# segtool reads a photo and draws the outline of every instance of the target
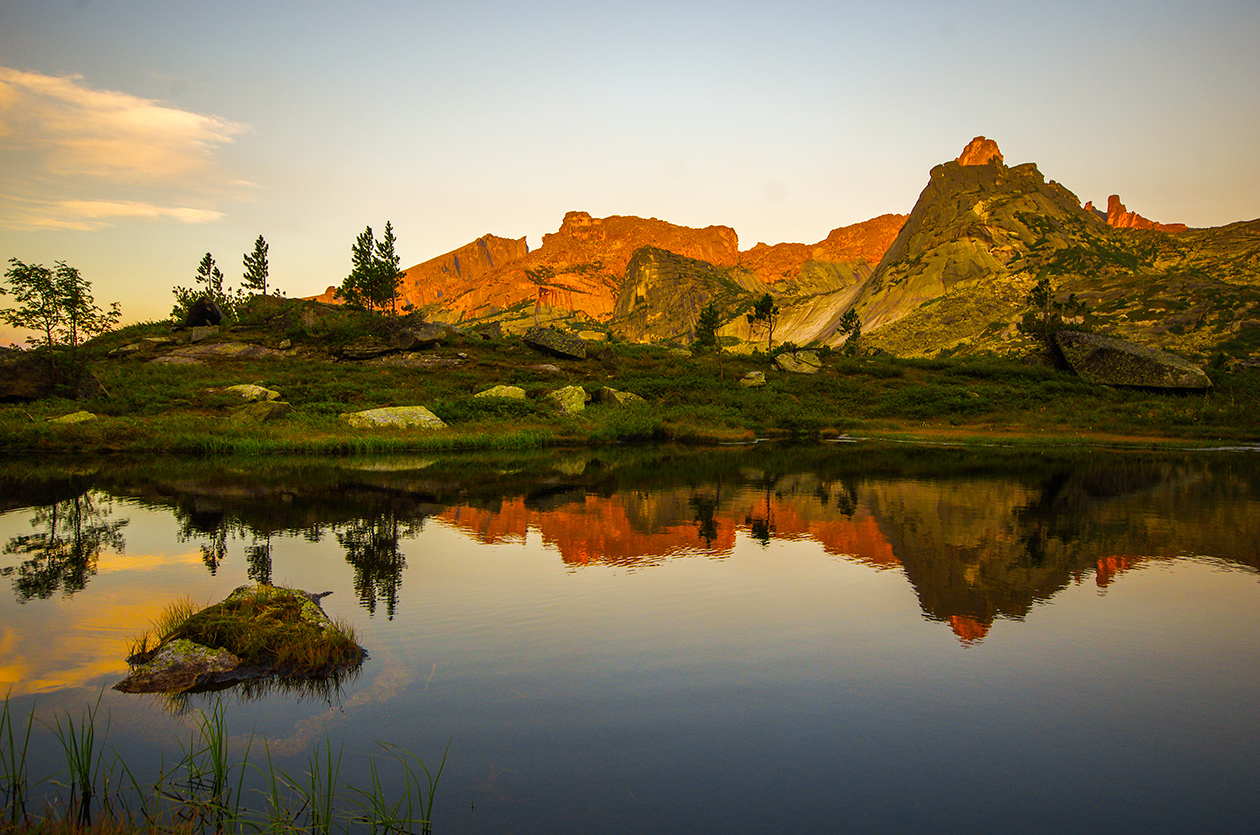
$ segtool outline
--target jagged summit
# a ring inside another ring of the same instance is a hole
[[[1000,163],[1004,160],[1003,156],[996,142],[983,136],[977,136],[970,141],[956,160],[959,165],[968,166],[986,165],[995,159]]]
[[[1091,201],[1085,204],[1085,210],[1092,211],[1111,226],[1117,228],[1127,228],[1150,229],[1169,232],[1183,232],[1188,230],[1189,226],[1179,223],[1165,224],[1150,220],[1134,212],[1129,212],[1121,201],[1119,195],[1113,194],[1108,199],[1106,212],[1097,209]]]

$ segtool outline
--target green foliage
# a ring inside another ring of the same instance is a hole
[[[237,314],[237,307],[245,300],[245,293],[239,288],[234,292],[229,292],[224,286],[224,276],[217,266],[211,253],[207,252],[203,257],[195,274],[193,287],[177,286],[171,289],[176,300],[170,317],[178,322],[184,320],[189,310],[199,299],[206,298],[213,302],[226,317],[234,319]]]
[[[751,313],[746,314],[746,320],[750,327],[763,326],[767,329],[767,351],[771,350],[773,346],[773,331],[780,311],[774,302],[773,298],[769,293],[765,293],[762,297],[755,302]]]
[[[1060,301],[1056,298],[1049,277],[1043,274],[1030,292],[1026,303],[1030,308],[1024,315],[1017,328],[1022,334],[1034,338],[1053,353],[1055,347],[1054,336],[1058,331],[1068,328],[1075,329],[1088,329],[1084,324],[1089,308],[1072,293],[1066,301]],[[1078,324],[1067,324],[1069,319],[1081,320]]]
[[[121,314],[117,303],[112,304],[109,313],[104,312],[93,301],[90,283],[74,268],[61,261],[56,262],[54,270],[39,264],[26,264],[13,257],[5,277],[9,288],[0,288],[0,295],[11,292],[19,307],[0,311],[0,318],[11,326],[37,331],[41,336],[28,338],[28,344],[44,346],[51,354],[55,347],[64,346],[70,348],[72,364],[77,362],[77,348],[86,339],[114,328]]]
[[[848,356],[856,356],[860,351],[861,325],[859,316],[854,308],[850,308],[839,321],[838,332],[848,335],[842,346],[842,353]]]
[[[697,347],[706,348],[720,348],[717,331],[721,323],[720,316],[715,303],[711,300],[701,311],[697,320],[694,343]]]
[[[352,248],[352,270],[335,293],[350,306],[367,309],[383,309],[388,305],[392,314],[397,314],[397,293],[403,274],[399,269],[400,257],[395,253],[396,240],[391,224],[388,220],[382,240],[376,241],[371,227],[367,226],[357,238]]]

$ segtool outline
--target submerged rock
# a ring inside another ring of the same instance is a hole
[[[126,693],[185,693],[263,677],[318,678],[332,676],[361,665],[367,653],[353,641],[352,635],[329,619],[318,602],[327,592],[318,595],[295,589],[260,585],[239,587],[223,601],[194,614],[160,640],[154,649],[141,651],[128,658],[130,673],[113,688]]]
[[[1163,351],[1092,333],[1064,330],[1055,335],[1056,343],[1070,367],[1082,378],[1095,383],[1114,385],[1160,388],[1193,389],[1206,389],[1212,386],[1211,381],[1199,367],[1184,359]]]

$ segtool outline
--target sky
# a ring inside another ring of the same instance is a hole
[[[1086,202],[1118,193],[1129,208],[1157,221],[1213,226],[1260,216],[1260,6],[1257,0],[1022,2],[887,0],[883,2],[504,2],[331,2],[275,0],[0,0],[0,259],[47,264],[65,260],[91,282],[98,305],[119,301],[126,323],[167,317],[176,285],[191,286],[201,257],[210,251],[233,287],[259,234],[269,242],[271,281],[289,296],[315,295],[347,276],[355,236],[393,223],[403,267],[446,253],[487,233],[539,243],[569,211],[653,217],[688,226],[731,225],[745,250],[759,242],[818,242],[833,228],[912,208],[934,165],[952,159],[977,134],[997,140],[1009,165],[1030,161]]]

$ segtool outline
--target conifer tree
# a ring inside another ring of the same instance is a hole
[[[268,244],[260,234],[255,242],[253,253],[244,255],[243,260],[244,272],[241,287],[246,292],[255,291],[260,295],[267,295],[267,282],[269,270],[268,257]]]

